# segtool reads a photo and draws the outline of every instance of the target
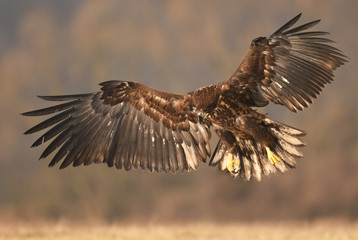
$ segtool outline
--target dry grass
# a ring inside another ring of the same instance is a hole
[[[293,222],[285,223],[265,222],[245,223],[245,222],[225,224],[206,223],[180,224],[150,224],[142,226],[133,224],[90,224],[82,225],[78,223],[75,224],[67,222],[49,223],[9,223],[3,222],[0,227],[0,239],[53,239],[57,240],[64,239],[146,239],[164,240],[177,239],[247,239],[286,239],[358,239],[358,222],[350,222],[334,220],[323,220],[311,222]]]

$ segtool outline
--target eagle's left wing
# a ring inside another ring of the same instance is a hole
[[[65,101],[65,103],[42,109],[24,113],[25,116],[39,116],[51,114],[56,114],[25,132],[25,134],[30,134],[49,128],[46,132],[35,141],[32,147],[36,147],[45,142],[51,141],[40,157],[44,158],[56,152],[51,161],[50,166],[54,165],[62,160],[61,169],[71,164],[75,166],[106,162],[110,166],[128,170],[135,168],[149,169],[151,171],[173,172],[193,169],[197,168],[200,161],[204,161],[210,154],[210,131],[208,126],[198,123],[196,113],[193,112],[193,102],[191,94],[173,94],[159,91],[139,83],[120,81],[110,81],[102,83],[101,91],[87,94],[40,97],[49,101]]]
[[[313,21],[294,28],[290,28],[299,20],[301,13],[275,32],[269,37],[260,37],[253,40],[245,58],[233,75],[225,82],[234,87],[238,87],[241,93],[247,96],[241,99],[248,99],[247,103],[256,106],[263,106],[267,104],[269,100],[275,103],[283,105],[295,112],[302,110],[310,104],[314,98],[318,96],[326,84],[332,82],[333,71],[347,61],[346,56],[338,49],[330,45],[333,41],[321,36],[329,34],[321,31],[304,31],[316,25],[320,20]]]

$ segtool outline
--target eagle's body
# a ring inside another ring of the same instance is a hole
[[[346,61],[346,57],[337,49],[329,45],[333,41],[320,37],[328,33],[316,31],[304,32],[320,21],[315,21],[290,29],[301,16],[298,15],[270,36],[257,38],[252,41],[247,55],[238,68],[230,78],[220,83],[201,88],[186,94],[175,94],[163,92],[135,82],[119,81],[110,81],[102,83],[101,91],[87,94],[40,97],[48,101],[68,101],[56,106],[25,113],[26,117],[58,113],[28,130],[26,135],[53,126],[32,145],[37,146],[49,140],[54,139],[39,158],[44,158],[59,148],[49,165],[52,166],[64,158],[61,169],[71,164],[75,166],[106,162],[110,166],[127,169],[138,168],[168,172],[196,169],[200,161],[205,161],[211,154],[209,142],[211,136],[210,127],[214,130],[220,139],[211,157],[210,165],[218,165],[220,169],[248,180],[252,177],[260,181],[262,172],[266,175],[277,170],[281,172],[296,165],[295,158],[303,156],[297,149],[305,144],[298,138],[306,134],[302,131],[267,118],[266,114],[258,113],[255,108],[266,106],[270,101],[285,106],[295,112],[306,107],[318,96],[325,84],[332,81],[333,71]]]

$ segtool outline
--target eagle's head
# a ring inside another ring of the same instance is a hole
[[[202,102],[196,106],[195,111],[197,115],[198,121],[200,124],[205,123],[205,122],[207,118],[210,114],[212,111],[215,105],[207,102]]]
[[[198,119],[198,121],[201,125],[203,123],[209,114],[205,112],[199,112],[197,115]]]

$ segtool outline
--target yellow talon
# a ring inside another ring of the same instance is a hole
[[[233,160],[233,155],[230,153],[229,153],[227,165],[227,169],[231,174],[235,176],[238,172],[240,168],[240,161],[238,160]]]
[[[279,157],[274,154],[270,149],[269,147],[265,147],[267,154],[268,158],[273,165],[277,164],[278,165],[280,161],[281,161]]]

